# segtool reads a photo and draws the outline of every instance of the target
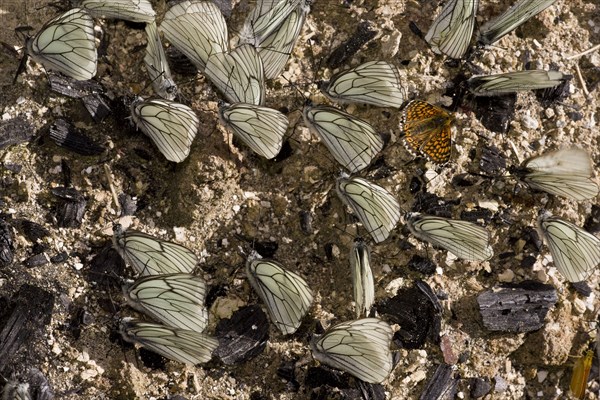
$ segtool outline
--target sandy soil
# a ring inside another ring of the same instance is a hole
[[[36,366],[46,375],[58,398],[121,399],[182,397],[200,399],[312,398],[303,382],[308,367],[315,365],[308,342],[317,320],[327,325],[354,317],[347,256],[357,230],[332,189],[340,167],[301,122],[302,92],[319,100],[314,82],[337,71],[325,70],[323,59],[353,32],[360,21],[371,21],[380,35],[351,58],[350,65],[381,58],[398,64],[405,79],[408,96],[448,105],[452,100],[444,95],[456,75],[470,70],[464,63],[447,63],[408,29],[410,20],[426,31],[439,7],[437,1],[370,0],[347,2],[316,0],[283,78],[269,83],[268,106],[289,111],[291,156],[281,161],[265,162],[243,146],[229,145],[230,137],[217,125],[217,93],[203,77],[176,76],[177,82],[202,122],[189,159],[178,165],[169,164],[141,132],[137,132],[117,113],[100,124],[93,121],[79,101],[50,92],[42,67],[30,61],[27,72],[11,85],[19,60],[7,49],[0,50],[0,108],[3,122],[22,115],[37,131],[60,116],[66,118],[109,149],[101,156],[83,157],[56,146],[46,137],[0,151],[0,212],[40,223],[52,233],[43,241],[51,256],[64,249],[70,256],[66,262],[27,269],[21,262],[30,256],[32,243],[15,230],[15,264],[0,270],[0,295],[10,297],[24,282],[38,285],[57,296],[51,323],[33,348],[22,349],[27,365],[14,363],[14,376],[19,377],[28,366]],[[442,333],[448,337],[455,353],[465,355],[454,368],[461,378],[484,377],[497,384],[487,399],[565,398],[574,357],[581,355],[595,335],[598,272],[587,280],[593,293],[586,299],[573,290],[549,263],[545,247],[532,268],[522,267],[524,228],[533,227],[540,207],[582,226],[598,199],[578,203],[515,187],[514,179],[503,177],[471,177],[476,184],[466,187],[453,184],[452,177],[467,172],[478,172],[477,158],[484,146],[496,145],[513,165],[544,150],[576,145],[590,150],[595,167],[600,163],[597,121],[599,51],[578,58],[568,58],[600,43],[600,3],[590,0],[560,0],[541,15],[472,58],[471,62],[490,74],[523,69],[524,60],[543,70],[556,65],[560,71],[573,75],[568,98],[544,108],[531,92],[519,93],[514,120],[507,135],[494,134],[483,127],[467,106],[457,109],[452,161],[441,170],[421,161],[411,162],[412,157],[396,139],[399,111],[349,105],[346,110],[365,119],[393,138],[382,154],[390,172],[377,182],[395,194],[406,211],[415,201],[408,185],[415,176],[425,181],[429,191],[445,199],[460,199],[452,214],[458,218],[462,211],[490,209],[496,217],[488,224],[496,256],[489,262],[473,263],[451,260],[445,251],[431,249],[399,227],[386,242],[372,247],[377,299],[391,297],[396,288],[411,285],[416,278],[426,280],[437,293],[445,294]],[[183,243],[202,257],[201,273],[213,287],[225,287],[211,309],[211,327],[240,306],[259,302],[243,274],[245,255],[253,240],[278,242],[275,258],[307,279],[315,293],[315,304],[300,332],[285,338],[271,325],[268,346],[254,361],[228,367],[216,361],[195,369],[170,361],[164,369],[149,369],[136,359],[137,353],[110,338],[116,316],[137,315],[124,305],[118,288],[101,287],[86,277],[90,261],[111,238],[99,232],[119,218],[109,190],[106,169],[117,191],[138,198],[137,229]],[[519,282],[528,278],[555,285],[560,298],[541,330],[530,334],[496,334],[483,328],[475,296],[503,281]],[[144,30],[124,23],[98,21],[105,34],[106,52],[99,60],[98,78],[112,98],[139,93],[152,94],[142,63],[145,41]],[[398,350],[400,362],[384,385],[388,398],[417,398],[443,357],[438,347],[428,342],[423,350]],[[18,48],[22,42],[13,32],[16,26],[30,25],[37,29],[58,12],[47,1],[0,2],[0,40]],[[81,228],[58,228],[54,220],[52,188],[62,184],[61,159],[72,169],[73,185],[89,200]],[[439,266],[436,274],[428,277],[408,270],[405,265],[414,254],[432,258]],[[512,4],[509,0],[482,0],[477,20],[480,25]],[[295,370],[300,389],[294,393],[277,374],[278,366],[296,360]],[[91,316],[78,339],[66,328],[76,309],[83,309]],[[312,232],[304,232],[300,225],[302,211],[312,216]],[[231,22],[233,32],[244,16],[235,10]],[[575,65],[579,65],[590,95],[585,94]],[[159,15],[164,13],[165,3],[152,1]],[[596,377],[589,397],[598,397],[598,382]],[[469,389],[461,382],[462,398],[469,398]],[[398,245],[407,241],[412,245],[408,251]],[[510,223],[502,222],[501,215],[511,215]],[[237,10],[250,9],[244,2]],[[344,398],[333,392],[326,397]],[[334,248],[328,258],[326,248]]]

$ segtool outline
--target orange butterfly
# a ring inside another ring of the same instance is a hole
[[[400,127],[403,133],[402,141],[406,148],[415,156],[423,155],[428,159],[433,162],[440,165],[447,163],[450,157],[451,147],[451,128],[454,118],[450,113],[439,107],[424,101],[418,100],[413,100],[407,105],[403,111],[402,120]]]

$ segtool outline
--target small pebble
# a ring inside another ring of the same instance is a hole
[[[515,276],[515,274],[511,269],[507,269],[502,273],[498,275],[498,280],[501,282],[512,282]]]

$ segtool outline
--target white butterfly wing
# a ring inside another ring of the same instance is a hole
[[[264,70],[262,61],[255,48],[252,45],[246,44],[237,47],[229,53],[220,53],[212,55],[208,60],[204,74],[219,90],[229,103],[246,103],[256,105],[263,105],[265,98]]]
[[[248,43],[258,47],[261,42],[279,28],[291,12],[295,10],[300,2],[306,0],[259,0],[254,8],[247,18],[243,26],[239,35],[240,40],[240,44],[244,43]]]
[[[357,172],[367,167],[384,146],[384,142],[381,137],[369,123],[331,106],[318,105],[320,106],[305,106],[303,116],[305,124],[314,131],[329,150],[338,163],[342,165],[351,172]]]
[[[401,85],[400,75],[396,66],[384,61],[370,61],[349,70],[342,71],[332,77],[322,88],[322,92],[328,97],[334,101],[361,103],[384,107],[389,107],[400,108],[406,98],[405,93]]]
[[[138,344],[151,350],[167,358],[184,363],[188,365],[194,365],[207,362],[212,358],[212,353],[218,346],[218,340],[215,338],[202,333],[174,328],[152,323],[141,322],[131,318],[122,318],[120,325],[120,330],[121,334],[126,341]]]
[[[196,255],[190,250],[185,247],[175,243],[166,241],[150,235],[145,234],[141,232],[130,230],[122,232],[117,226],[114,231],[113,240],[113,247],[117,250],[124,260],[134,268],[136,272],[142,276],[181,273],[191,273],[195,268],[198,262]]]
[[[490,259],[493,255],[493,250],[490,244],[490,234],[485,228],[467,221],[456,220],[433,216],[426,216],[414,213],[408,217],[407,225],[411,232],[418,238],[443,248],[447,250],[459,258],[470,261],[484,261]]]
[[[254,45],[258,48],[259,55],[263,62],[266,79],[273,79],[280,75],[288,59],[301,32],[305,20],[310,8],[306,0],[301,0],[297,6],[285,19],[279,27]]]
[[[574,199],[580,201],[596,197],[599,192],[598,186],[592,179],[592,163],[588,153],[584,150],[576,148],[568,148],[561,150],[548,152],[536,157],[532,157],[524,162],[521,168],[517,169],[515,175],[534,189],[541,190],[555,195]]]
[[[95,45],[94,26],[92,17],[86,11],[79,8],[75,8],[49,21],[34,37],[27,40],[27,53],[31,58],[40,63],[47,69],[60,72],[76,80],[88,80],[95,76],[97,71],[97,53]]]
[[[561,72],[557,71],[531,70],[526,71],[519,71],[507,73],[473,77],[467,81],[467,85],[472,93],[476,96],[494,96],[521,91],[550,88],[558,85],[564,82],[569,77]]]
[[[199,276],[179,273],[175,274],[155,275],[143,277],[137,280],[124,291],[129,305],[141,312],[168,326],[199,332],[204,332],[208,322],[208,315],[204,303],[207,289],[205,281]]]
[[[312,291],[304,279],[298,275],[286,269],[280,264],[272,260],[256,259],[247,261],[246,273],[251,284],[265,304],[271,320],[283,334],[292,334],[300,327],[303,318],[312,304],[313,296]]]
[[[389,375],[394,367],[390,347],[393,332],[388,323],[375,318],[366,318],[339,324],[328,330],[323,336],[311,342],[313,356],[316,360],[332,367],[345,371],[363,381],[370,383],[382,383]]]
[[[163,99],[153,99],[144,101],[140,98],[133,102],[131,106],[132,117],[137,126],[148,136],[149,136],[161,152],[169,161],[180,162],[186,159],[189,154],[191,146],[199,127],[199,119],[193,110],[186,105]]]
[[[79,5],[88,11],[95,18],[119,19],[141,23],[150,23],[155,21],[155,12],[148,0],[85,0]]]
[[[400,218],[400,206],[398,201],[393,195],[383,188],[370,182],[365,179],[358,177],[348,178],[342,177],[337,180],[336,190],[341,200],[351,208],[365,228],[369,232],[376,243],[379,243],[387,239],[390,233],[396,226]]]
[[[225,20],[219,8],[212,1],[192,1],[186,0],[171,7],[166,13],[160,28],[167,40],[191,60],[200,71],[204,71],[209,58],[214,54],[226,52],[228,48],[228,32]]]
[[[161,41],[155,21],[146,24],[145,31],[148,39],[144,60],[146,68],[152,82],[153,87],[156,93],[163,98],[169,100],[174,100],[177,94],[177,87],[172,77],[167,59]]]
[[[461,58],[467,50],[472,37],[476,13],[478,8],[479,0],[449,0],[445,5],[439,15],[434,21],[426,35],[425,39],[430,45],[433,51],[438,54],[445,54],[452,58]]]
[[[222,123],[227,127],[256,153],[268,159],[274,158],[280,151],[283,143],[283,139],[289,123],[287,117],[277,110],[265,107],[242,103],[237,103],[232,105],[224,104],[219,107],[219,112]]]
[[[356,306],[356,318],[360,318],[362,314],[368,315],[370,309],[374,301],[374,280],[370,264],[370,250],[368,245],[360,238],[355,241],[350,254],[350,263],[353,286],[354,297]]]
[[[556,2],[556,0],[519,0],[502,14],[494,19],[490,20],[481,27],[478,37],[479,42],[485,44],[492,44],[528,20]]]
[[[543,212],[538,219],[538,226],[542,236],[550,250],[554,264],[558,271],[570,282],[578,282],[586,280],[594,271],[600,263],[600,239],[586,231],[571,223],[549,215]]]

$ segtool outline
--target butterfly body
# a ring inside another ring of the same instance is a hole
[[[431,161],[437,164],[445,164],[449,160],[451,148],[452,125],[454,118],[450,113],[439,107],[424,101],[418,100],[413,100],[405,107],[402,117],[401,129],[403,133],[402,141],[406,148],[414,155],[423,155]]]

